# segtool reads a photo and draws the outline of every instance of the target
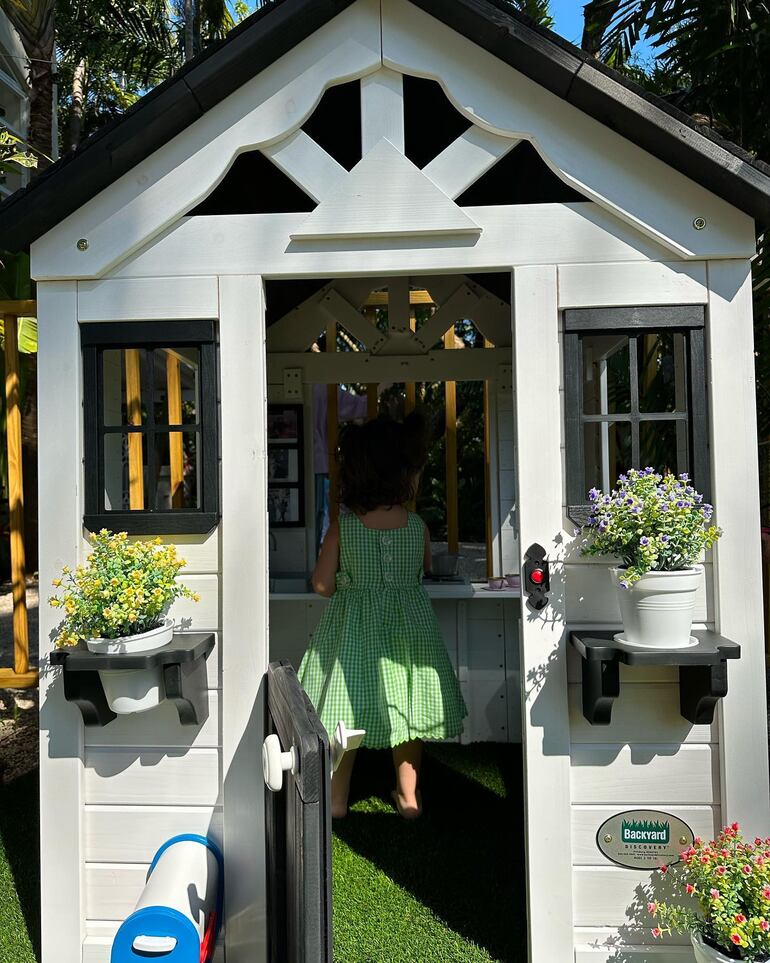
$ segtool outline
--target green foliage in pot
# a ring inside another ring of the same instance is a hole
[[[641,470],[631,469],[619,476],[616,486],[609,494],[593,488],[588,495],[592,511],[585,527],[587,542],[582,548],[582,554],[590,556],[616,556],[627,570],[620,586],[628,588],[650,571],[679,571],[691,567],[699,562],[705,549],[711,548],[722,533],[720,529],[711,524],[713,509],[693,487],[686,473],[676,476],[670,473],[663,475],[650,468]]]
[[[674,876],[688,900],[682,906],[664,902],[649,902],[647,909],[657,924],[652,931],[655,937],[673,932],[699,932],[705,941],[731,959],[755,961],[767,961],[770,957],[770,839],[757,838],[751,843],[744,841],[737,822],[724,829],[715,840],[707,843],[696,836],[693,846],[681,854],[681,862],[659,870]]]
[[[65,616],[58,630],[56,647],[75,645],[82,640],[99,638],[112,639],[147,632],[161,624],[164,614],[175,598],[186,597],[198,602],[199,597],[176,579],[186,562],[178,557],[174,545],[163,546],[160,539],[129,542],[126,532],[114,534],[103,530],[93,537],[92,550],[86,565],[77,567],[74,572],[65,566],[61,578],[55,579],[53,585],[62,592],[51,597],[48,603],[53,607],[63,609]]]

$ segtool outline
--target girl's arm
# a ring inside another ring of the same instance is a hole
[[[432,567],[432,556],[430,534],[427,526],[423,521],[424,527],[424,573],[429,574]]]
[[[339,525],[336,519],[331,524],[324,539],[312,576],[312,586],[314,591],[321,596],[329,598],[334,594],[336,587],[336,575],[339,568]]]

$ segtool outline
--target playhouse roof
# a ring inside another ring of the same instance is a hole
[[[0,205],[0,248],[21,251],[195,121],[230,94],[352,4],[356,0],[274,0],[235,28],[224,40],[205,51],[141,99],[129,112],[92,135],[75,151],[69,153]],[[525,16],[500,5],[500,0],[409,0],[416,5],[539,84],[764,224],[770,223],[770,167],[663,100],[647,92],[549,30],[536,26]]]

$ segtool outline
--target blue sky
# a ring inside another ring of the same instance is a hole
[[[585,0],[550,0],[551,13],[555,21],[555,30],[566,39],[579,46],[582,38],[583,22],[583,8]],[[638,45],[636,51],[644,61],[652,55],[649,46],[644,39]]]

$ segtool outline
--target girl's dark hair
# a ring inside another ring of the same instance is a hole
[[[427,459],[427,442],[423,417],[414,412],[401,423],[385,417],[370,421],[363,425],[350,424],[342,428],[337,456],[338,470],[338,500],[353,512],[362,513],[373,510],[380,506],[404,505],[415,497],[417,484],[416,477]]]

